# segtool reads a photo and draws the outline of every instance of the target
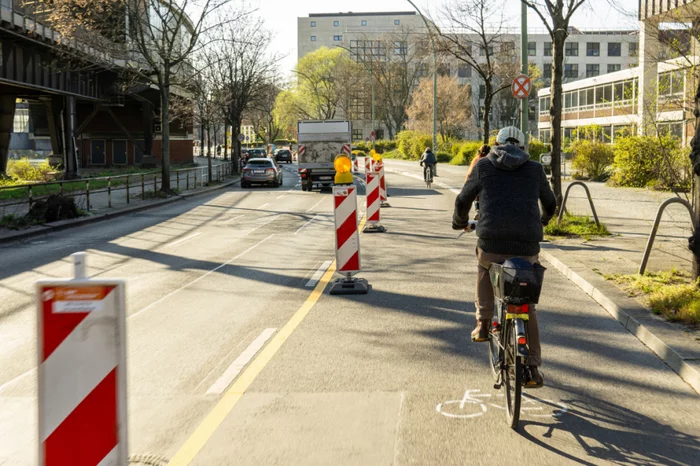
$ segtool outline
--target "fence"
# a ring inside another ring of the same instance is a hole
[[[111,208],[118,204],[129,204],[134,200],[145,200],[162,187],[163,181],[161,171],[152,172],[49,182],[35,183],[0,187],[0,209],[5,212],[9,210],[28,212],[36,202],[43,200],[54,194],[67,195],[85,201],[79,206],[88,211],[92,210],[96,203],[101,207]],[[209,181],[209,170],[207,166],[171,170],[170,179],[170,188],[176,191],[195,189],[206,185]],[[212,180],[218,182],[222,181],[234,173],[232,162],[212,164]]]

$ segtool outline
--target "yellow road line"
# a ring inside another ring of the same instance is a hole
[[[305,318],[320,298],[336,270],[336,261],[332,263],[307,299],[280,331],[276,334],[226,392],[222,398],[172,458],[166,466],[188,466],[195,458],[243,396],[255,379],[272,359],[286,341]],[[358,227],[360,233],[366,224],[366,215],[363,216]]]
[[[219,402],[172,458],[167,466],[185,466],[191,463],[227,416],[232,410],[259,374],[270,361],[294,331],[301,323],[319,299],[336,270],[335,260],[324,274],[312,293],[287,323],[273,338],[227,391]]]

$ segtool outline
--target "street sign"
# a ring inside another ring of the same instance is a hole
[[[549,153],[546,153],[541,155],[540,160],[541,164],[546,166],[551,165],[552,157]]]
[[[248,138],[243,134],[239,134],[238,139],[238,140],[242,142]]]
[[[520,99],[524,99],[528,97],[531,91],[532,85],[530,78],[527,75],[521,74],[516,76],[511,86],[512,94],[515,98]]]
[[[370,139],[373,141],[377,140],[376,139],[376,133],[375,131],[371,131],[370,135]]]

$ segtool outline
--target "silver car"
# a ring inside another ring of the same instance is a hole
[[[264,158],[255,158],[249,160],[242,172],[241,183],[241,188],[249,188],[254,184],[259,184],[261,185],[270,184],[274,187],[278,187],[282,185],[283,181],[283,175],[281,167],[272,159]]]

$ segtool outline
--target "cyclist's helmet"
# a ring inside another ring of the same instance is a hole
[[[525,141],[525,137],[523,133],[516,127],[512,126],[508,126],[501,129],[498,134],[496,138],[496,142],[500,145],[513,144],[519,146],[523,146]]]

